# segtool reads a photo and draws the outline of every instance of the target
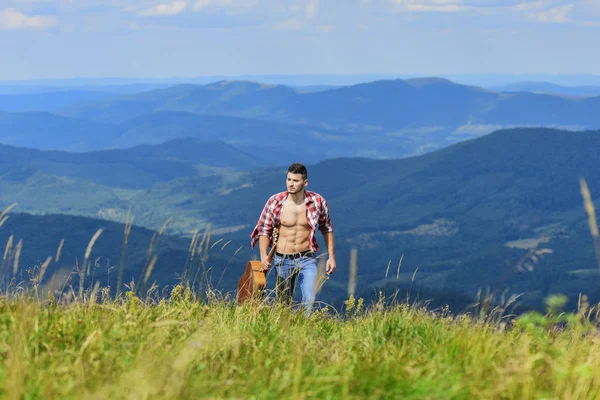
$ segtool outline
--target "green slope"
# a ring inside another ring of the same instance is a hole
[[[68,290],[72,286],[77,288],[79,283],[78,268],[86,263],[85,256],[89,243],[98,230],[103,230],[94,242],[89,255],[90,273],[85,275],[84,287],[92,287],[97,281],[102,286],[109,286],[115,292],[122,261],[123,265],[123,284],[129,284],[133,281],[139,284],[149,260],[156,255],[157,259],[148,281],[148,286],[156,282],[162,291],[166,285],[173,285],[181,281],[187,266],[189,281],[198,285],[203,278],[205,286],[209,280],[222,289],[232,290],[236,284],[248,256],[248,251],[237,242],[212,247],[220,238],[213,234],[192,257],[190,250],[191,239],[162,235],[155,231],[133,226],[130,232],[123,254],[125,225],[118,223],[89,218],[54,214],[39,216],[12,212],[0,229],[0,243],[7,252],[0,268],[0,282],[3,292],[8,285],[29,280],[32,275],[48,257],[52,258],[45,275],[45,282],[53,281],[53,287]],[[17,244],[22,241],[17,264],[16,275],[14,272]],[[202,230],[197,245],[202,238]]]
[[[327,295],[339,295],[346,285],[350,248],[357,247],[359,256],[359,291],[370,295],[385,285],[386,269],[391,261],[388,284],[429,296],[434,294],[437,300],[464,302],[483,287],[528,294],[522,298],[525,306],[537,305],[545,295],[563,290],[575,300],[580,290],[598,297],[598,273],[579,188],[579,177],[586,177],[593,197],[600,194],[599,155],[600,131],[573,132],[544,129],[514,129],[495,133],[422,156],[399,160],[335,159],[309,166],[309,188],[325,195],[330,204],[338,243],[339,272],[332,280]],[[158,183],[143,189],[124,189],[40,173],[0,180],[3,206],[18,201],[20,210],[30,212],[56,212],[104,217],[123,221],[130,207],[139,224],[158,229],[168,217],[174,217],[169,232],[190,232],[209,223],[224,234],[224,239],[248,244],[248,235],[267,198],[273,193],[284,189],[285,167],[234,173],[222,171]],[[396,265],[403,256],[400,278],[396,281]],[[298,156],[290,156],[289,162],[296,161]]]

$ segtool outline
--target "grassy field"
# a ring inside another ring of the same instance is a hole
[[[546,299],[546,313],[509,314],[516,297],[503,301],[482,292],[468,313],[453,314],[447,306],[433,311],[420,304],[409,304],[380,292],[380,300],[369,305],[351,295],[340,310],[323,304],[309,317],[299,310],[275,303],[236,305],[235,301],[209,290],[201,295],[179,284],[169,293],[142,290],[130,283],[131,290],[113,297],[112,289],[99,287],[53,292],[41,282],[51,257],[37,270],[28,270],[29,283],[4,286],[0,296],[0,397],[10,399],[200,399],[525,399],[600,399],[600,305],[593,306],[580,294],[577,313],[563,312],[568,298],[557,294]],[[581,184],[591,231],[600,261],[600,236],[587,186]],[[82,283],[89,255],[95,240],[90,241],[79,275]],[[145,272],[144,287],[152,269],[152,261]],[[356,263],[351,264],[352,276],[356,277]],[[13,279],[19,263],[14,261]],[[0,213],[0,227],[5,220]],[[146,293],[142,299],[135,293]]]
[[[84,298],[37,300],[34,294],[0,298],[0,391],[2,398],[26,399],[77,398],[184,399],[188,398],[239,399],[349,399],[372,398],[435,399],[583,399],[600,397],[600,341],[594,322],[597,315],[583,298],[579,314],[563,314],[558,311],[565,300],[558,297],[549,299],[547,315],[529,314],[514,318],[487,312],[483,306],[472,315],[453,316],[445,309],[434,312],[415,305],[377,303],[367,306],[352,297],[340,313],[325,306],[310,316],[278,305],[250,306],[239,307],[224,299],[197,300],[192,292],[179,285],[164,299],[140,299],[129,291],[116,300],[108,298],[108,291],[98,290]]]

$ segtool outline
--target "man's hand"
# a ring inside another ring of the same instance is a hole
[[[335,272],[336,268],[336,263],[335,258],[329,258],[327,261],[326,266],[326,270],[325,272],[329,275]]]
[[[262,263],[261,271],[264,272],[268,271],[270,269],[271,265],[271,263],[266,259],[269,257],[265,256],[263,257],[261,257],[261,265]]]

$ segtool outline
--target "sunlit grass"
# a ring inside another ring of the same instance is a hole
[[[106,289],[87,293],[68,304],[58,304],[54,298],[42,302],[25,295],[0,299],[0,388],[3,396],[13,398],[364,398],[486,398],[597,398],[600,393],[600,341],[596,335],[589,306],[583,307],[582,314],[561,321],[560,314],[524,316],[513,325],[500,319],[490,322],[479,316],[452,316],[445,310],[436,313],[417,306],[376,304],[365,309],[361,300],[349,299],[343,316],[325,308],[306,318],[304,314],[278,305],[237,307],[234,302],[212,296],[208,302],[198,301],[192,291],[178,285],[168,297],[139,299],[130,291],[114,301]]]
[[[200,398],[221,399],[364,399],[591,399],[600,397],[600,338],[598,334],[599,308],[590,306],[582,295],[577,313],[562,313],[566,298],[557,295],[547,300],[547,314],[530,313],[517,317],[508,314],[515,297],[499,304],[481,291],[471,314],[454,315],[446,308],[434,312],[420,305],[398,302],[397,293],[387,298],[381,292],[379,302],[369,305],[353,296],[356,279],[356,260],[351,267],[349,298],[341,312],[325,306],[307,318],[303,312],[276,304],[245,304],[239,308],[233,299],[219,295],[209,288],[201,292],[196,284],[205,274],[205,257],[210,241],[210,228],[201,236],[194,232],[181,282],[166,297],[158,294],[155,287],[146,288],[155,260],[154,248],[165,228],[154,235],[141,276],[142,287],[130,282],[126,294],[107,287],[84,287],[83,282],[95,273],[88,256],[101,230],[90,240],[82,265],[77,266],[78,288],[64,286],[51,292],[42,283],[51,256],[35,270],[29,270],[30,281],[15,285],[8,284],[0,297],[0,393],[4,398],[193,399]],[[21,247],[10,238],[3,255],[2,274],[15,276]],[[125,226],[123,255],[131,226],[130,218]],[[402,257],[397,267],[396,282],[400,273]],[[6,213],[0,215],[0,226],[6,218]],[[54,258],[60,257],[61,242]],[[122,271],[117,284],[121,289]],[[387,280],[391,263],[384,274]]]

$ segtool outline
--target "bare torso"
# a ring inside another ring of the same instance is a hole
[[[301,252],[310,249],[309,237],[310,235],[310,226],[306,218],[306,207],[303,200],[300,204],[296,204],[289,196],[285,203],[281,213],[278,244],[277,251],[283,254],[289,254]]]

